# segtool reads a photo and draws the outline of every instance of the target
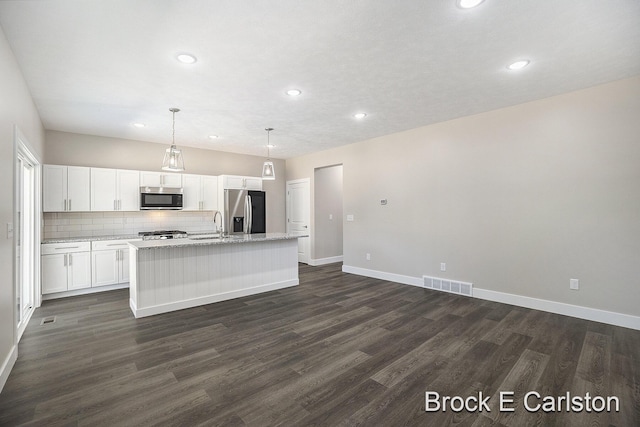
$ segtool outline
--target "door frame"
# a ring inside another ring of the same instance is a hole
[[[14,307],[14,326],[16,333],[16,344],[18,343],[35,309],[41,305],[42,300],[41,287],[40,250],[42,214],[41,162],[25,136],[15,124],[14,127],[14,148],[13,169],[14,189],[13,212],[13,225],[18,224],[19,220],[18,204],[20,200],[18,174],[22,172],[18,168],[18,155],[33,164],[33,204],[34,218],[31,224],[32,230],[32,250],[31,255],[33,259],[33,307],[19,323],[17,309],[19,293],[17,279],[18,236],[13,235],[13,264],[12,279],[15,294],[13,299]]]
[[[289,189],[291,185],[300,184],[306,184],[307,199],[308,201],[306,222],[308,227],[308,231],[309,237],[305,238],[299,239],[299,244],[305,245],[305,249],[306,259],[299,256],[298,262],[309,264],[309,263],[312,258],[310,253],[311,247],[311,241],[313,234],[313,228],[311,224],[311,198],[310,189],[311,187],[310,182],[311,182],[310,178],[299,179],[286,181],[286,210],[285,214],[286,218],[286,232],[290,234],[290,215],[291,205],[289,193]]]

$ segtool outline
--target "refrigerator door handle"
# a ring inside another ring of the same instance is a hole
[[[252,230],[253,221],[252,212],[252,201],[251,196],[247,195],[246,198],[245,205],[246,215],[245,213],[246,225],[246,229],[245,233],[250,234],[251,234]]]

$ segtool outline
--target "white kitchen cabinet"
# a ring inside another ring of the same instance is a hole
[[[43,165],[43,212],[69,212],[90,211],[90,168],[86,167],[51,165]]]
[[[92,275],[91,286],[96,287],[129,282],[129,241],[140,240],[135,238],[134,240],[118,240],[96,241],[92,242],[91,262],[92,270]]]
[[[223,189],[237,189],[258,190],[262,190],[262,178],[258,177],[237,176],[231,175],[223,175],[219,177],[221,183],[220,187]]]
[[[135,211],[139,210],[139,171],[97,168],[91,168],[91,211]]]
[[[218,209],[218,178],[215,176],[195,175],[183,174],[182,177],[184,196],[183,210],[190,211],[198,211],[207,210],[212,211]]]
[[[75,243],[43,244],[41,249],[42,294],[48,294],[91,287],[91,271],[90,242],[73,242]]]
[[[159,187],[168,187],[179,188],[183,186],[183,178],[181,174],[171,173],[158,172],[144,171],[140,171],[140,186]]]

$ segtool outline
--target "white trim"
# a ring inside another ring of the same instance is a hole
[[[473,298],[476,298],[554,313],[633,329],[640,330],[640,317],[636,316],[558,302],[483,289],[473,287]],[[343,272],[416,286],[424,287],[422,278],[413,277],[344,265],[342,268]]]
[[[138,309],[133,299],[130,299],[130,307],[135,317],[139,318],[163,313],[180,310],[237,298],[271,291],[299,285],[299,279],[293,279],[254,287],[220,294],[194,298],[192,299],[156,305]]]
[[[2,392],[4,386],[16,361],[17,361],[18,351],[17,345],[13,345],[11,350],[5,359],[0,369],[0,392]]]
[[[535,298],[506,293],[478,288],[474,288],[473,296],[477,298],[503,303],[569,316],[633,329],[640,330],[640,317],[636,316],[613,312],[592,308]]]
[[[347,265],[343,265],[342,271],[348,273],[390,281],[424,288],[424,283],[422,277],[415,277],[367,269]]]
[[[340,262],[344,261],[343,260],[343,256],[335,256],[333,257],[329,257],[317,259],[309,259],[309,261],[308,265],[314,266],[318,266],[323,265]]]
[[[125,283],[115,284],[96,287],[92,287],[68,291],[59,292],[50,294],[46,294],[42,295],[42,300],[49,300],[68,297],[84,295],[108,291],[120,289],[129,288],[129,282]]]

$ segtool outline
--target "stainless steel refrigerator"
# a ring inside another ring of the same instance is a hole
[[[224,218],[225,226],[224,231],[230,234],[241,234],[266,233],[266,195],[264,191],[242,190],[236,190],[226,189],[224,196]]]

